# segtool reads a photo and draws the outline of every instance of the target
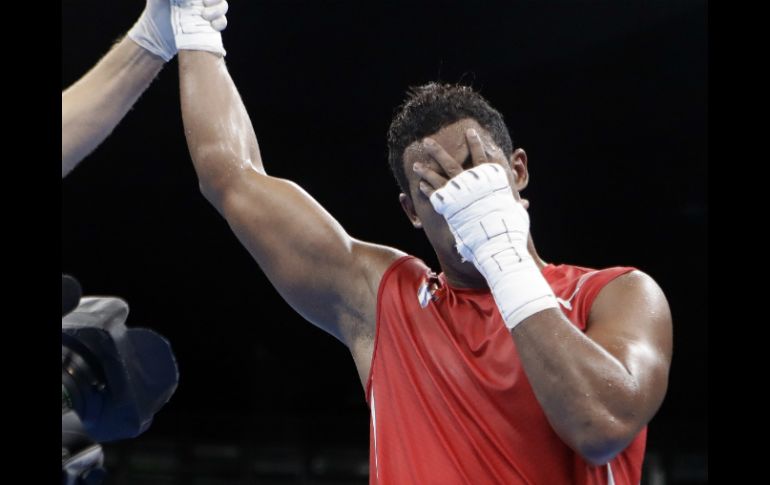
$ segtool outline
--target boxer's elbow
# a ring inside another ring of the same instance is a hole
[[[638,431],[632,424],[624,423],[614,419],[607,419],[600,423],[586,423],[579,437],[575,438],[573,448],[588,462],[595,466],[605,465],[625,449],[635,437]]]
[[[211,203],[219,209],[227,194],[245,178],[256,173],[264,175],[260,160],[252,160],[235,151],[219,145],[214,144],[199,147],[191,153],[198,178],[200,193]]]

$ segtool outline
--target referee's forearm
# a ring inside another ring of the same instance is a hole
[[[62,93],[62,178],[106,138],[147,88],[165,64],[163,60],[139,46],[125,36],[85,75]]]

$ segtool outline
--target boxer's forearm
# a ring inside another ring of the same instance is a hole
[[[185,131],[192,160],[204,195],[216,205],[217,194],[222,192],[230,184],[240,178],[244,170],[264,173],[257,140],[250,119],[222,57],[208,52],[181,50],[179,54],[180,84],[181,105]]]
[[[533,315],[512,330],[520,360],[537,399],[555,431],[567,444],[589,460],[597,464],[605,462],[624,449],[646,422],[648,418],[642,408],[646,399],[640,395],[641,388],[637,380],[618,359],[594,342],[569,322],[559,309],[549,309]]]

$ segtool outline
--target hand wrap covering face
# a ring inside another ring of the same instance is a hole
[[[487,281],[506,325],[510,330],[533,314],[549,308],[559,308],[555,296],[527,249],[527,241],[529,230],[529,218],[526,209],[515,199],[506,174],[503,168],[493,163],[483,163],[456,176],[431,195],[430,200],[435,210],[445,218],[454,237],[458,251],[464,260],[471,261]]]

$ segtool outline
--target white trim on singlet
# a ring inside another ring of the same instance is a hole
[[[608,485],[615,485],[614,477],[612,472],[610,463],[607,463],[607,472],[608,480],[607,478]]]
[[[378,464],[377,441],[377,432],[375,404],[375,399],[373,387],[370,390],[370,396],[372,424],[373,434],[374,447],[375,465],[375,474],[378,481]]]
[[[587,279],[593,276],[600,271],[592,271],[581,276],[577,284],[575,289],[571,295],[568,299],[564,300],[560,298],[556,298],[559,303],[568,310],[572,310],[571,300],[575,297],[580,289]]]

